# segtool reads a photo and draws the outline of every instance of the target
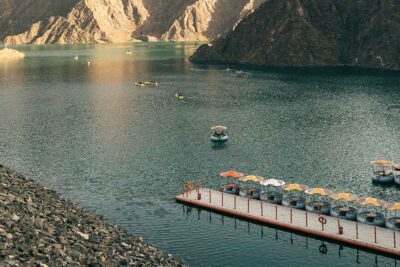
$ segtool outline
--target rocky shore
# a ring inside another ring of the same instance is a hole
[[[118,227],[107,223],[99,217],[85,211],[78,206],[63,198],[56,192],[46,189],[30,179],[1,165],[0,166],[0,266],[184,266],[184,263],[169,254],[160,251],[154,247],[143,242],[141,238],[130,235]]]

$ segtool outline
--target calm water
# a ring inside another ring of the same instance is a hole
[[[394,201],[400,198],[399,188],[371,185],[368,161],[383,158],[400,161],[400,75],[385,75],[358,73],[330,72],[295,73],[287,71],[237,73],[235,68],[193,66],[186,59],[197,48],[195,44],[154,43],[88,46],[70,46],[20,47],[29,56],[21,62],[0,64],[0,162],[29,175],[47,187],[59,191],[66,197],[97,213],[161,248],[179,256],[193,266],[348,266],[395,266],[396,260],[327,242],[328,254],[320,254],[318,249],[322,241],[186,207],[173,201],[172,197],[179,193],[182,184],[196,177],[206,177],[207,185],[216,187],[220,181],[216,175],[221,171],[234,169],[249,173],[338,190],[345,190],[364,196],[372,196]],[[228,125],[231,140],[223,147],[212,147],[209,138],[209,127],[216,123]],[[133,85],[136,80],[160,80],[160,87],[137,88]],[[179,91],[186,95],[185,101],[177,101],[173,95]],[[75,54],[79,55],[79,61],[72,60]],[[124,54],[130,48],[132,55]]]

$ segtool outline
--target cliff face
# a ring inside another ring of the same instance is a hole
[[[41,0],[0,0],[0,10],[4,10],[0,15],[0,39],[9,44],[30,43],[34,44],[55,43],[85,43],[124,42],[139,39],[155,39],[143,36],[152,36],[165,40],[209,40],[215,38],[218,34],[230,31],[237,22],[266,0],[165,0],[161,1],[157,0],[65,0],[61,1]]]
[[[368,1],[358,0],[269,0],[253,13],[241,21],[234,31],[225,36],[214,41],[212,45],[202,45],[190,59],[195,62],[226,62],[247,64],[261,66],[310,66],[343,65],[395,69],[400,69],[400,1],[392,0],[372,0]]]
[[[255,10],[264,0],[235,0],[235,3],[231,0],[203,0],[201,1],[197,1],[193,4],[186,7],[182,15],[174,21],[172,25],[162,37],[164,39],[171,40],[188,40],[186,39],[203,41],[213,39],[233,29],[236,23],[237,23],[244,17]]]

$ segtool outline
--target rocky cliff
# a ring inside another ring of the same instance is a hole
[[[400,69],[400,1],[395,0],[268,0],[253,13],[241,21],[234,31],[225,36],[217,39],[211,44],[201,46],[190,59],[195,62],[225,62],[247,64],[259,66],[321,66],[342,65],[394,69]]]
[[[216,38],[219,34],[230,31],[244,17],[266,0],[165,0],[161,1],[157,0],[64,0],[60,1],[42,0],[0,0],[0,40],[7,44],[18,44],[27,43],[32,44],[57,43],[61,44],[68,43],[100,43],[133,41],[137,39],[144,40],[153,39],[190,41],[195,40],[210,40]]]

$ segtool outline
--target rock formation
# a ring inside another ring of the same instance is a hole
[[[0,40],[7,44],[87,43],[103,43],[161,39],[166,40],[210,40],[222,33],[230,31],[238,21],[259,6],[264,0],[165,0],[161,1],[157,0],[64,0],[60,1],[42,0],[0,0],[0,10],[5,10],[0,17]]]
[[[25,54],[14,49],[5,48],[0,50],[0,63],[4,61],[14,60],[24,58],[25,56]]]
[[[224,62],[246,64],[260,66],[325,66],[340,65],[395,69],[400,69],[400,2],[391,0],[375,0],[371,1],[351,0],[268,0],[253,13],[241,21],[234,31],[216,40],[211,45],[202,45],[190,59],[195,62]]]

